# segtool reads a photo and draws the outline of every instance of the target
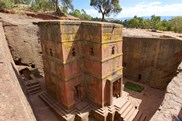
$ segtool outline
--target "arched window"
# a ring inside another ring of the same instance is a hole
[[[92,55],[94,55],[94,51],[92,47],[90,49],[90,55],[94,56]]]
[[[50,51],[50,56],[53,56],[53,53],[51,48]]]
[[[73,57],[76,56],[75,48],[73,48],[72,51],[72,55]]]
[[[115,54],[115,47],[112,47],[112,54]]]

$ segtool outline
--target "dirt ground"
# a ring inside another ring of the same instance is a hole
[[[161,90],[152,88],[146,85],[140,83],[134,82],[130,80],[126,79],[124,79],[124,83],[128,82],[127,81],[131,82],[136,83],[144,87],[144,90],[140,93],[130,90],[125,88],[124,90],[129,93],[130,97],[129,98],[131,101],[137,105],[141,105],[139,106],[139,110],[140,110],[146,114],[147,116],[147,117],[146,121],[149,121],[153,115],[154,115],[157,110],[160,110],[159,107],[161,104],[163,100],[165,94],[165,90]]]

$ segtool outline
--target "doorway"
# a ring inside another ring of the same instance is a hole
[[[77,85],[74,87],[74,98],[75,102],[77,102],[81,100],[81,84]]]
[[[119,98],[120,96],[121,89],[120,86],[121,88],[120,79],[116,81],[113,83],[113,98]]]

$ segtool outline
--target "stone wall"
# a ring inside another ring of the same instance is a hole
[[[5,38],[4,30],[3,29],[1,21],[0,24],[0,90],[1,88],[0,95],[0,121],[36,121],[36,120],[33,113],[29,103],[28,103],[27,99],[24,94],[21,88],[20,84],[18,80],[18,73],[11,54],[9,50],[7,42]]]
[[[177,39],[171,38],[148,38],[142,37],[144,38],[130,37],[124,37],[123,51],[124,55],[124,59],[123,63],[124,67],[124,77],[130,79],[134,81],[139,81],[143,83],[151,85],[152,87],[164,89],[176,74],[177,67],[178,67],[182,59],[182,41]]]

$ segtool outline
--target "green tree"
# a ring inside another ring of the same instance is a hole
[[[70,15],[77,17],[82,19],[82,14],[80,10],[77,9],[75,10],[71,12],[70,11]]]
[[[84,9],[81,10],[81,11],[77,9],[69,13],[71,15],[77,17],[81,19],[92,20],[92,17],[86,13]]]
[[[36,11],[43,11],[54,10],[54,6],[53,2],[52,2],[49,0],[34,0],[36,1],[32,2],[31,7],[30,9]]]
[[[182,32],[182,16],[177,16],[179,17],[172,18],[170,21],[170,23],[172,31],[178,32]]]
[[[16,4],[31,4],[29,3],[34,2],[34,0],[13,0],[13,3]]]
[[[9,8],[13,7],[13,0],[0,0],[0,9]]]
[[[72,0],[51,0],[54,2],[56,11],[56,14],[59,15],[61,14],[61,11],[62,9],[63,12],[67,13],[70,8],[73,12],[74,8],[74,7],[72,3]],[[61,9],[60,11],[60,6],[61,8]]]
[[[90,20],[92,20],[92,17],[86,13],[86,12],[83,8],[81,11],[83,19]]]
[[[121,12],[122,9],[120,5],[119,4],[119,0],[91,0],[90,5],[94,7],[98,12],[102,14],[102,21],[104,21],[106,15],[107,16],[108,16],[113,13],[115,14],[119,14],[117,13]]]
[[[151,29],[157,29],[156,26],[161,20],[161,17],[159,16],[152,15],[151,18]]]
[[[171,27],[169,21],[165,20],[161,20],[163,21],[157,23],[156,25],[156,29],[159,30],[166,31],[170,31],[171,29]]]

